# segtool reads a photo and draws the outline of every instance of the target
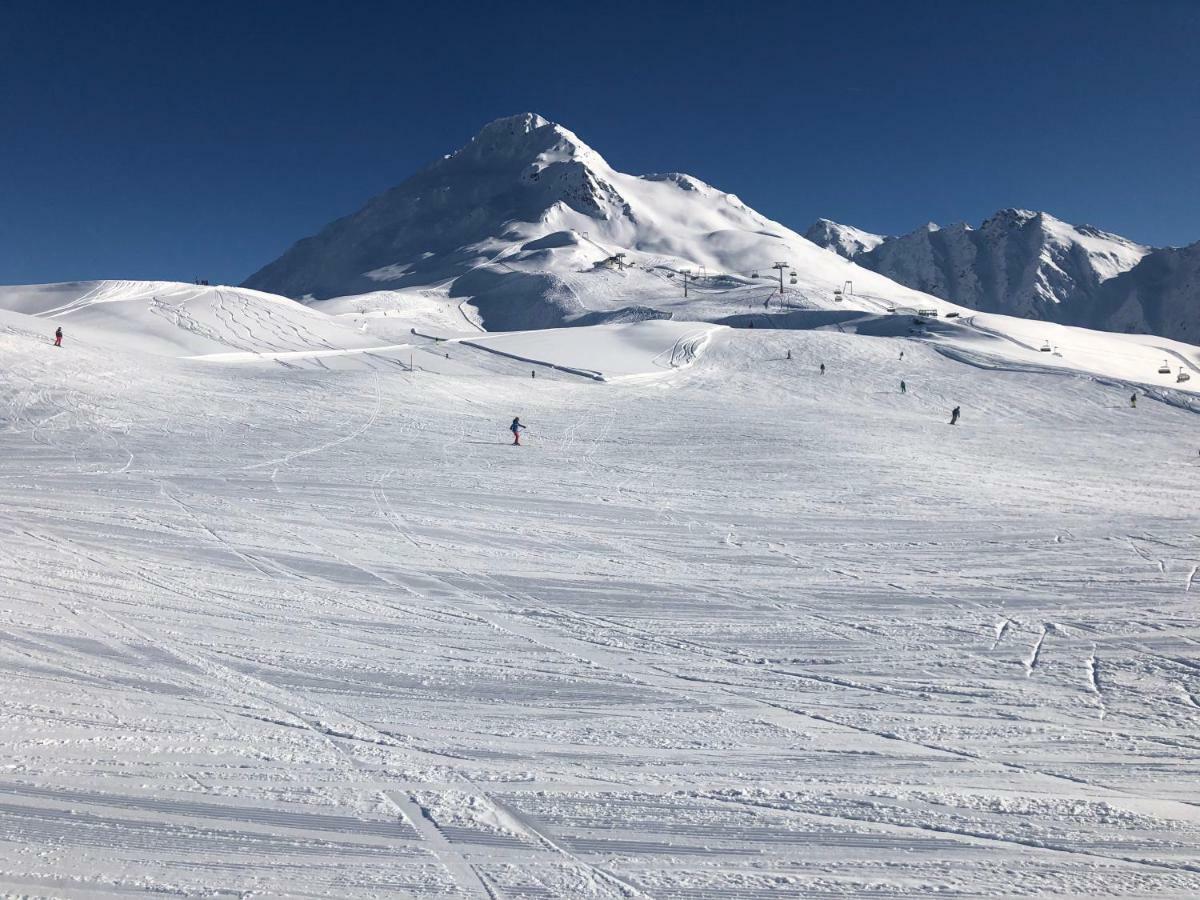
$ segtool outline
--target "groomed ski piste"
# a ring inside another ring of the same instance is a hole
[[[10,897],[633,898],[735,900],[820,897],[1197,896],[1200,888],[1200,542],[1196,526],[1200,349],[1154,337],[1103,334],[941,307],[935,319],[860,301],[823,309],[752,302],[753,285],[699,297],[692,316],[541,331],[483,333],[455,298],[388,294],[301,304],[247,289],[139,282],[0,288],[0,884]],[[516,414],[529,428],[516,449],[505,427]]]

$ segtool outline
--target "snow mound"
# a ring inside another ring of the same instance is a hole
[[[150,281],[95,281],[0,287],[0,308],[45,320],[48,331],[62,326],[69,342],[81,333],[93,341],[145,353],[172,356],[192,356],[216,353],[271,354],[368,347],[375,341],[344,323],[283,297],[243,288]]]

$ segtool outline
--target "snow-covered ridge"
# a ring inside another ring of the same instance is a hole
[[[1184,325],[1154,321],[1154,317],[1112,317],[1101,297],[1101,286],[1139,264],[1152,248],[1089,225],[1073,225],[1042,211],[1014,208],[1000,210],[976,227],[961,222],[943,227],[931,222],[904,235],[864,242],[851,227],[819,220],[806,234],[811,240],[903,284],[974,309],[1097,328],[1151,332],[1185,339],[1196,332]]]
[[[875,234],[853,227],[822,218],[817,220],[804,234],[807,239],[818,245],[834,251],[848,259],[854,259],[859,255],[875,248],[888,239],[887,236]]]

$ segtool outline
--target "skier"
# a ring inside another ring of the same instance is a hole
[[[526,428],[519,420],[519,417],[515,417],[509,427],[514,436],[513,445],[520,446],[519,435],[520,431]]]
[[[825,374],[825,370],[826,368],[824,363],[821,363],[819,368],[821,376]]]
[[[63,333],[61,326],[56,328],[55,334],[55,338],[54,347],[62,347]]]
[[[956,406],[952,411],[951,415],[951,419],[949,424],[956,425],[960,415],[960,407]]]
[[[899,355],[899,359],[903,361],[904,355],[904,351],[900,349]]]
[[[1136,408],[1137,395],[1135,393],[1130,396],[1130,404],[1132,408]]]
[[[535,379],[536,377],[536,370],[531,370],[531,379]]]
[[[787,351],[786,357],[787,361],[792,359],[792,352],[789,348]]]
[[[900,391],[902,394],[906,394],[907,390],[905,381],[901,379],[900,384]]]

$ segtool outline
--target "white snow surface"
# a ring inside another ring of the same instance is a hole
[[[860,310],[760,309],[728,327],[678,319],[489,336],[447,315],[444,325],[347,309],[336,316],[242,289],[109,282],[0,290],[0,868],[5,893],[33,897],[252,896],[763,900],[818,897],[1195,896],[1200,892],[1200,539],[1196,532],[1196,396],[1147,370],[1162,352],[1195,372],[1197,347],[967,313],[951,320],[887,314],[865,297]],[[710,294],[695,309],[724,316],[734,301]],[[515,414],[529,426],[518,449],[504,428]]]

